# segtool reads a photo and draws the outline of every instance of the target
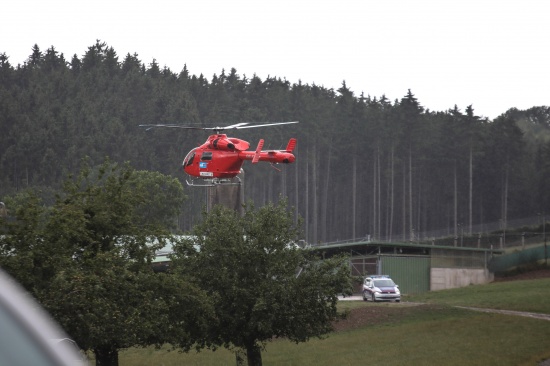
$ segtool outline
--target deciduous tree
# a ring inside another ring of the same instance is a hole
[[[296,342],[304,342],[313,337],[321,337],[332,330],[331,322],[338,317],[336,305],[338,295],[351,289],[349,270],[345,258],[341,257],[321,261],[309,251],[299,248],[296,244],[299,232],[294,223],[294,215],[286,208],[286,202],[282,201],[278,205],[270,204],[257,209],[247,204],[243,217],[231,210],[218,206],[204,215],[204,220],[194,228],[191,238],[186,243],[176,246],[173,262],[179,272],[193,278],[193,282],[207,293],[214,306],[217,321],[210,323],[203,343],[212,348],[220,346],[237,351],[245,351],[248,365],[262,365],[261,352],[268,342],[276,338],[286,338]]]
[[[97,170],[85,165],[77,177],[66,182],[64,189],[51,209],[45,209],[36,195],[25,195],[15,207],[15,220],[5,225],[6,235],[0,237],[0,263],[36,297],[82,348],[94,352],[97,365],[118,366],[118,351],[123,348],[171,343],[187,350],[192,346],[206,327],[209,311],[208,301],[203,292],[183,277],[165,273],[154,273],[151,262],[156,249],[165,245],[171,237],[167,229],[165,216],[157,211],[162,207],[170,215],[182,204],[183,190],[178,181],[155,173],[136,172],[127,165],[122,166],[106,161]],[[151,207],[155,197],[159,199],[147,216],[143,214],[144,207]],[[160,190],[167,189],[171,194],[168,198],[155,191],[155,187]]]

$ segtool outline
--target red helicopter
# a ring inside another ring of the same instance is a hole
[[[259,124],[250,124],[250,122],[244,122],[222,127],[198,127],[167,124],[139,125],[147,130],[158,127],[211,130],[215,133],[209,136],[205,143],[193,149],[188,153],[183,161],[183,169],[192,179],[186,181],[189,186],[206,186],[240,184],[241,180],[237,176],[242,170],[241,168],[245,160],[250,160],[254,164],[260,161],[266,161],[273,164],[282,163],[292,163],[296,160],[292,152],[296,145],[296,138],[290,139],[285,150],[263,150],[264,140],[260,139],[255,151],[247,150],[250,146],[248,142],[237,138],[229,137],[221,132],[231,129],[240,129],[299,123],[297,120],[290,122],[279,122]]]

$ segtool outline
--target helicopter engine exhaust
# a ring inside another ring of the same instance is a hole
[[[231,151],[235,150],[235,145],[230,141],[227,138],[221,137],[213,140],[212,143],[213,148],[219,150],[227,150]]]

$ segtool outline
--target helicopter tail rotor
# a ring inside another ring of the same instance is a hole
[[[260,139],[257,147],[253,158],[252,160],[252,164],[256,164],[259,160],[260,158],[260,154],[264,144],[264,140],[262,139]]]
[[[295,149],[297,141],[295,138],[291,138],[289,141],[285,150],[287,151],[285,152],[291,152]]]

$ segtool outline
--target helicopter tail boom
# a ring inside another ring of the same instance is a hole
[[[260,161],[264,161],[274,163],[291,163],[295,162],[295,157],[292,152],[296,145],[296,138],[291,138],[287,146],[286,150],[269,150],[263,151],[261,150],[264,144],[264,139],[260,140],[257,147],[255,151],[243,151],[239,152],[239,157],[244,160],[251,160],[253,164],[254,164]]]

